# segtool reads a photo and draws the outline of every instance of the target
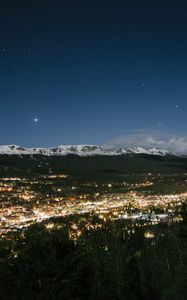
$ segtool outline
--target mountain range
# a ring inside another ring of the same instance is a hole
[[[34,155],[57,156],[65,156],[71,154],[81,156],[93,156],[97,155],[112,156],[116,155],[135,154],[140,154],[157,155],[162,156],[169,155],[176,155],[168,151],[156,148],[157,147],[147,149],[139,146],[135,147],[123,148],[108,148],[104,146],[90,145],[63,145],[55,147],[45,148],[27,148],[15,145],[2,145],[0,148],[0,155]]]

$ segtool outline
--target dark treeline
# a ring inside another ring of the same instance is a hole
[[[187,229],[186,212],[184,212],[183,221],[175,224],[169,224],[165,223],[152,226],[141,227],[137,226],[131,231],[123,219],[112,223],[106,222],[104,226],[96,230],[84,230],[80,238],[74,241],[69,238],[68,226],[59,228],[57,226],[50,230],[46,228],[45,224],[33,225],[25,232],[3,240],[0,244],[0,300],[45,299],[61,299],[65,300],[72,299],[102,299],[153,300],[187,300]],[[151,238],[144,237],[146,231],[152,234]]]
[[[120,180],[122,176],[126,176],[132,174],[147,174],[148,172],[166,174],[175,174],[173,173],[181,174],[187,171],[187,157],[179,157],[171,155],[161,156],[141,154],[128,154],[130,155],[108,156],[101,156],[81,157],[77,155],[58,156],[50,157],[39,155],[32,156],[28,155],[19,156],[17,155],[0,155],[0,176],[26,176],[48,174],[52,171],[56,174],[63,172],[69,175],[76,180],[96,180],[94,179],[104,180],[111,179]]]

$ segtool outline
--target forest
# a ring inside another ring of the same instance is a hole
[[[86,299],[104,299],[151,300],[187,300],[187,230],[186,205],[184,204],[181,213],[183,221],[175,223],[162,223],[155,225],[148,225],[122,220],[111,222],[103,222],[96,217],[93,221],[93,229],[84,229],[79,237],[73,238],[70,231],[70,226],[74,220],[70,217],[63,220],[57,219],[52,229],[44,223],[32,225],[24,232],[10,233],[0,244],[0,276],[1,280],[0,287],[0,299],[4,300],[41,299],[62,299],[66,300],[71,299],[81,300]],[[100,228],[94,229],[94,224],[100,223]]]

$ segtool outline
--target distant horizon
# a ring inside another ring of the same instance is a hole
[[[68,144],[64,143],[60,143],[48,145],[32,145],[24,143],[23,144],[13,143],[5,144],[1,144],[0,146],[15,146],[27,148],[49,148],[75,146],[94,146],[103,147],[107,149],[117,149],[122,148],[127,149],[133,147],[141,147],[147,149],[151,149],[155,148],[175,153],[187,153],[187,136],[180,136],[175,134],[163,133],[164,132],[148,129],[139,129],[125,135],[119,136],[107,142],[99,144],[100,143],[70,143]]]

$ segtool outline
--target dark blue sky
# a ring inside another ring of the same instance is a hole
[[[63,144],[102,144],[118,136],[126,134],[136,129],[150,129],[171,132],[180,135],[186,135],[187,127],[186,117],[187,113],[187,1],[173,0],[157,0],[153,1],[137,0],[100,0],[32,1],[13,1],[6,0],[0,7],[0,140],[0,144],[19,144],[25,146],[47,146]]]

